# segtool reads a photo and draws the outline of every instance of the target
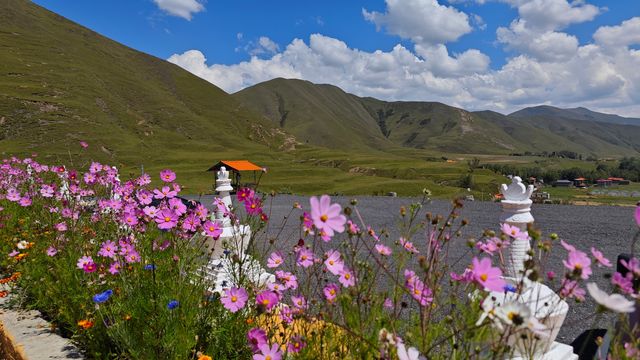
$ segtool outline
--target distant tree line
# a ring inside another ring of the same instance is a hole
[[[594,161],[598,159],[593,156],[584,157],[583,154],[580,154],[573,151],[562,150],[560,151],[554,151],[550,152],[546,151],[538,152],[534,152],[526,151],[522,153],[511,153],[510,156],[532,156],[554,158],[563,158],[581,160]]]
[[[550,183],[560,179],[573,180],[580,177],[584,177],[591,182],[595,182],[596,180],[611,177],[618,177],[627,179],[635,182],[640,180],[640,159],[632,157],[625,157],[618,162],[610,164],[604,163],[598,163],[594,169],[587,169],[575,167],[564,169],[544,169],[536,166],[526,167],[516,166],[508,164],[483,164],[482,167],[504,175],[517,175],[525,180],[530,177],[534,177],[537,179],[543,179],[545,183]]]

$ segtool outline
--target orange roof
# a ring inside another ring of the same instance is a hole
[[[587,179],[583,177],[578,177],[580,178],[576,178],[575,181],[584,181]]]
[[[254,164],[247,160],[223,160],[216,164],[207,171],[212,171],[223,165],[231,169],[238,171],[262,171],[263,168],[255,164]]]
[[[620,181],[625,179],[624,178],[614,177],[609,177],[608,180],[616,181]]]

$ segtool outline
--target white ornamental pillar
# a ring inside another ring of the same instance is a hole
[[[514,176],[510,185],[502,184],[501,191],[503,198],[501,202],[502,208],[502,213],[500,217],[500,222],[518,227],[523,232],[527,232],[527,225],[534,222],[534,217],[530,214],[532,201],[530,198],[534,189],[532,185],[525,186],[520,177]],[[506,263],[506,276],[513,278],[518,278],[522,276],[524,269],[524,262],[531,247],[529,240],[512,239],[507,256]]]
[[[231,181],[229,178],[229,173],[223,165],[220,170],[216,174],[216,186],[215,191],[218,193],[218,197],[229,211],[232,209],[232,202],[231,198],[230,193],[233,189],[231,185]],[[224,228],[230,228],[232,227],[229,216],[225,217],[223,212],[216,208],[215,216],[218,221],[222,223]]]

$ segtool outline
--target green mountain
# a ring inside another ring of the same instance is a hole
[[[388,144],[381,141],[381,136],[397,146],[451,153],[486,154],[507,154],[511,153],[568,151],[601,157],[614,157],[640,154],[640,126],[623,125],[603,121],[611,116],[586,110],[562,109],[549,113],[538,113],[530,108],[508,116],[489,111],[472,112],[435,102],[390,102],[369,98],[362,98],[345,92],[334,86],[313,84],[307,81],[274,79],[243,90],[233,95],[246,107],[259,112],[275,126],[279,126],[297,137],[318,145],[332,147],[343,147],[347,143],[377,149]],[[326,133],[334,134],[336,142],[329,142]]]
[[[239,151],[266,151],[265,140],[273,141],[270,126],[254,114],[242,109],[235,99],[220,89],[172,64],[122,45],[25,0],[1,0],[0,5],[0,131],[0,152],[27,154],[36,152],[45,157],[68,159],[68,152],[77,153],[80,139],[89,143],[88,154],[93,159],[134,166],[186,161],[220,152]],[[212,156],[210,162],[218,160]]]
[[[540,106],[525,108],[510,114],[509,117],[522,117],[527,118],[539,116],[542,117],[549,117],[576,120],[590,121],[606,123],[628,125],[636,125],[640,126],[640,119],[624,117],[618,115],[601,113],[592,111],[583,107],[565,109],[561,109],[553,106],[542,105]]]

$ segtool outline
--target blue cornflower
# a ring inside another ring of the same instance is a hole
[[[176,300],[172,300],[167,304],[167,308],[170,310],[172,310],[178,307],[179,306],[179,302]]]
[[[149,264],[144,266],[144,270],[155,270],[156,268],[157,267],[153,264]]]
[[[504,287],[504,291],[507,292],[516,292],[516,290],[517,290],[515,286],[511,284],[506,284]]]
[[[98,294],[97,294],[93,296],[93,301],[97,303],[103,303],[107,301],[109,299],[113,292],[111,289],[110,289]]]

